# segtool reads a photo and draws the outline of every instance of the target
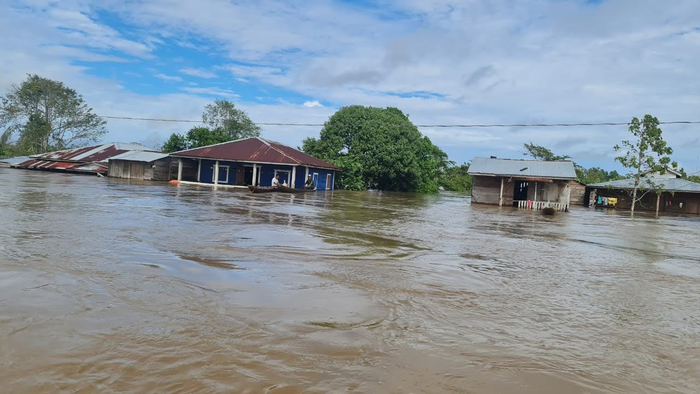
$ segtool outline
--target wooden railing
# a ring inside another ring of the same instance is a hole
[[[556,202],[537,201],[525,200],[515,200],[519,209],[540,210],[544,208],[550,207],[558,211],[568,211],[568,203]]]

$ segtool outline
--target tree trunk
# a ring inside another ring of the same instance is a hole
[[[637,202],[637,193],[640,182],[641,177],[642,161],[645,154],[640,150],[637,165],[638,165],[637,172],[635,179],[634,189],[633,194],[631,206],[631,217],[635,216],[634,215],[636,202]]]
[[[658,218],[659,213],[660,201],[660,193],[657,193],[656,210],[656,215]]]

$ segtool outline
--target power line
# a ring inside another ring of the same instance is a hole
[[[592,123],[545,123],[501,124],[417,124],[416,127],[425,128],[499,128],[522,127],[570,127],[593,126],[626,126],[630,124],[629,122],[594,122]],[[116,116],[100,116],[106,119],[144,121],[166,122],[181,123],[197,123],[202,124],[202,120],[171,119]],[[321,127],[325,125],[322,123],[294,123],[272,122],[256,122],[257,125],[268,126],[284,126]],[[700,121],[667,121],[665,122],[659,122],[659,124],[667,125],[680,124],[700,124]]]

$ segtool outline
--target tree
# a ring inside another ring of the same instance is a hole
[[[609,172],[599,167],[593,167],[588,169],[573,162],[578,181],[584,184],[591,184],[616,180],[623,179],[625,178],[613,170]],[[530,141],[530,143],[525,143],[524,146],[527,152],[525,153],[537,160],[552,161],[571,159],[568,155],[562,156],[556,155],[549,149],[535,144]]]
[[[556,155],[550,150],[542,146],[536,145],[531,142],[529,144],[525,142],[524,146],[528,154],[536,160],[551,161],[556,161],[561,160],[570,159],[570,156],[560,156]]]
[[[615,145],[614,150],[625,154],[614,159],[619,162],[625,167],[633,170],[634,184],[631,205],[631,215],[634,216],[635,204],[642,199],[644,195],[653,190],[658,196],[663,190],[663,184],[655,184],[647,175],[665,172],[669,165],[677,169],[677,163],[671,163],[670,155],[674,152],[662,137],[662,132],[657,118],[647,114],[642,120],[635,117],[631,121],[628,129],[634,137],[633,141],[627,140],[622,141],[622,145]],[[638,196],[638,190],[647,190],[642,195]]]
[[[20,150],[24,153],[39,153],[82,145],[99,141],[106,132],[104,125],[107,124],[102,118],[95,114],[76,91],[67,87],[61,82],[30,74],[20,86],[13,85],[8,94],[2,97],[2,106],[0,110],[0,126],[5,128],[2,140],[9,141],[14,134],[19,134],[18,143]]]
[[[307,153],[334,164],[342,169],[336,181],[337,187],[352,190],[365,190],[371,188],[400,191],[438,192],[438,174],[448,166],[447,155],[419,132],[406,115],[396,108],[382,108],[358,106],[348,106],[340,109],[326,121],[318,139],[308,138],[304,140],[302,149]]]
[[[439,178],[439,185],[448,191],[465,192],[471,191],[472,187],[472,177],[468,172],[469,168],[469,164],[465,163],[464,164],[457,166],[453,164],[443,170]]]
[[[215,100],[214,104],[209,104],[205,107],[205,111],[202,116],[203,122],[213,129],[218,129],[224,134],[228,136],[229,140],[234,140],[259,136],[261,129],[250,119],[245,111],[235,108],[236,105],[226,100]]]
[[[188,149],[189,147],[186,137],[182,135],[177,133],[173,133],[169,138],[163,145],[161,148],[162,152],[170,153]]]

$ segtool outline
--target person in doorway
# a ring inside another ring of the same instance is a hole
[[[271,186],[274,188],[276,188],[280,186],[279,178],[279,174],[277,174],[273,177]]]
[[[309,175],[307,181],[306,179],[305,186],[304,184],[305,189],[314,189],[315,186],[311,175]]]

